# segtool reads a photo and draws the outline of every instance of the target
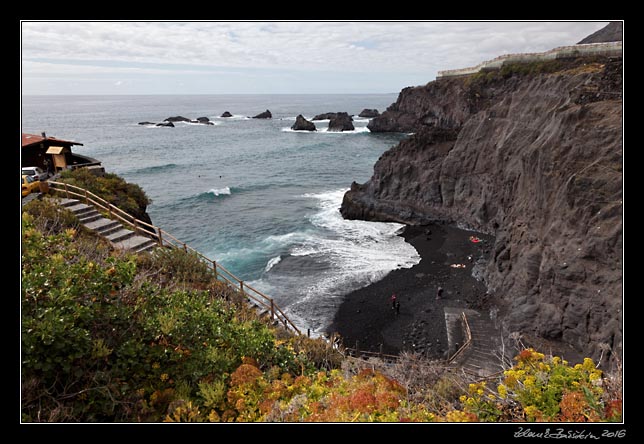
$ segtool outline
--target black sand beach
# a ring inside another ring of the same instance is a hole
[[[406,226],[402,236],[415,247],[421,257],[420,263],[409,269],[394,270],[380,281],[348,294],[339,309],[328,331],[340,333],[344,346],[367,351],[395,354],[405,350],[418,352],[430,358],[443,358],[447,350],[447,339],[443,307],[456,307],[481,308],[486,306],[486,288],[483,282],[479,281],[471,275],[476,264],[483,264],[491,246],[492,237],[443,225],[429,225],[421,227]],[[392,309],[391,296],[395,293],[400,304],[399,313]],[[440,285],[444,289],[441,299],[436,299],[437,289]],[[472,242],[471,236],[478,238],[481,242]]]

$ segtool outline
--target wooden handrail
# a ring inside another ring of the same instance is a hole
[[[471,344],[472,340],[471,330],[468,323],[467,318],[464,312],[462,312],[461,315],[464,327],[465,325],[466,340],[462,346],[449,358],[448,357],[448,362],[452,362]]]
[[[191,251],[210,266],[209,269],[214,273],[216,280],[221,280],[230,286],[243,293],[250,300],[270,311],[271,319],[276,319],[282,323],[286,329],[291,329],[300,335],[302,334],[297,327],[280,308],[275,304],[274,299],[248,285],[228,270],[215,261],[214,261],[159,227],[140,220],[98,196],[83,188],[63,182],[48,181],[51,190],[64,194],[68,197],[73,196],[81,198],[88,204],[100,208],[135,230],[154,239],[162,247],[183,248],[186,252]]]

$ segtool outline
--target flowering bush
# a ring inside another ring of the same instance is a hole
[[[590,358],[585,358],[582,363],[571,366],[559,357],[547,357],[531,348],[522,351],[514,358],[518,362],[510,369],[505,371],[503,380],[497,387],[495,392],[486,387],[485,383],[470,384],[469,395],[460,397],[465,411],[475,414],[480,421],[489,421],[519,420],[556,422],[621,421],[621,399],[609,399],[602,387],[602,373]]]
[[[590,358],[573,366],[558,357],[548,357],[532,349],[523,350],[515,359],[517,363],[495,382],[475,382],[458,398],[452,394],[464,383],[445,378],[401,383],[379,371],[368,369],[347,377],[341,372],[342,355],[323,341],[278,334],[233,303],[225,302],[230,291],[217,281],[207,282],[205,274],[185,280],[185,285],[166,287],[154,279],[154,265],[165,264],[164,274],[173,275],[193,259],[172,256],[142,261],[135,256],[92,251],[86,233],[62,223],[51,225],[36,222],[37,213],[23,213],[22,260],[22,421],[80,421],[84,422],[221,421],[351,422],[402,421],[444,422],[575,421],[621,421],[622,409],[621,395],[608,383]],[[431,386],[418,397],[412,392]]]

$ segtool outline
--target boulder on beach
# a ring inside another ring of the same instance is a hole
[[[154,122],[144,121],[143,122],[139,122],[138,125],[157,125]]]
[[[307,120],[306,120],[301,114],[296,117],[296,121],[295,122],[291,127],[292,130],[301,131],[316,131],[316,127],[315,124]]]
[[[349,131],[356,130],[352,122],[353,120],[349,114],[345,112],[338,112],[335,117],[330,120],[328,128],[329,131]]]
[[[233,117],[233,116],[229,111],[225,111],[220,117],[225,118]]]
[[[367,118],[372,118],[376,117],[380,115],[379,111],[376,109],[369,109],[365,108],[360,112],[358,116],[360,117]]]
[[[170,121],[163,121],[165,122],[157,123],[156,126],[163,127],[174,127],[175,125]]]
[[[167,118],[163,121],[168,122],[191,122],[191,119],[181,116],[174,116],[172,117]]]
[[[271,111],[267,110],[255,116],[252,117],[255,119],[271,119],[272,117]]]

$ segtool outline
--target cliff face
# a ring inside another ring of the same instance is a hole
[[[417,88],[403,89],[396,103],[369,125],[372,131],[415,131],[414,135],[380,156],[371,179],[363,185],[355,184],[345,196],[341,210],[343,217],[419,224],[439,220],[461,224],[495,235],[495,243],[485,277],[489,289],[503,302],[507,329],[563,342],[592,357],[599,358],[603,342],[621,353],[622,331],[622,60],[595,59],[592,63],[581,59],[550,64],[550,69],[530,71],[525,67],[461,78],[442,79]]]

